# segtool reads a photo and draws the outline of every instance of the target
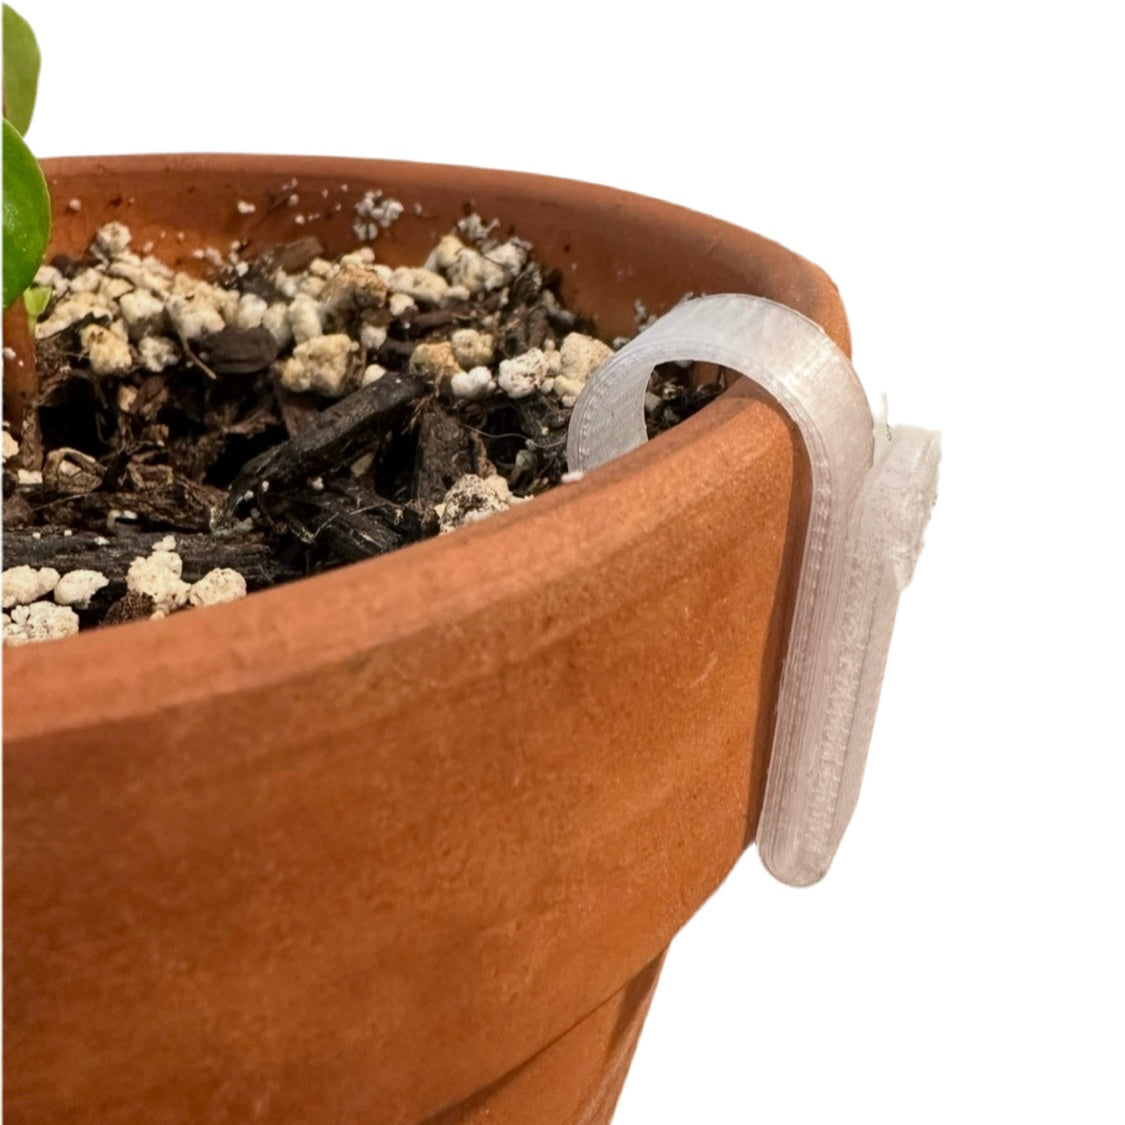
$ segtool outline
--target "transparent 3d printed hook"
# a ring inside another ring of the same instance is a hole
[[[720,365],[760,384],[794,420],[806,444],[812,471],[812,499],[800,578],[783,671],[758,844],[764,865],[781,881],[799,886],[815,882],[826,873],[855,806],[872,730],[899,593],[909,582],[936,493],[940,447],[937,433],[906,427],[875,426],[863,390],[850,363],[819,326],[793,310],[762,298],[731,294],[689,300],[671,310],[610,358],[590,378],[574,408],[568,436],[568,467],[586,472],[647,441],[643,399],[654,366],[671,361],[702,361]]]

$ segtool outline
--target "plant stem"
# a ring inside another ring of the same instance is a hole
[[[3,416],[10,423],[13,436],[19,438],[26,410],[39,392],[39,378],[36,364],[34,345],[28,321],[27,311],[22,300],[17,300],[3,314]]]

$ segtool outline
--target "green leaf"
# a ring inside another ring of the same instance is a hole
[[[41,170],[22,138],[6,117],[3,121],[3,307],[7,309],[32,280],[42,261],[49,239],[51,224],[51,209],[49,193]]]
[[[30,321],[33,325],[45,313],[54,292],[50,286],[31,286],[23,292],[24,302]]]
[[[40,53],[35,36],[29,24],[8,5],[3,4],[3,114],[20,134],[25,134],[32,118],[36,97],[40,65]]]

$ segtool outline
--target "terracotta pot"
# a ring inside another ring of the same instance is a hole
[[[807,509],[807,465],[784,415],[742,384],[682,426],[584,480],[462,532],[232,604],[6,652],[4,782],[5,1111],[14,1122],[562,1122],[608,1121],[667,945],[755,837],[794,571]],[[54,251],[81,251],[97,224],[120,218],[157,253],[186,267],[194,249],[247,238],[253,248],[311,231],[333,252],[354,244],[352,203],[369,187],[401,198],[409,211],[377,244],[387,261],[417,261],[468,205],[534,242],[540,260],[563,268],[565,298],[612,334],[632,331],[635,298],[660,313],[687,292],[744,291],[776,298],[818,320],[846,350],[848,330],[835,287],[817,267],[763,238],[668,204],[585,184],[480,170],[347,160],[188,155],[47,161],[57,215]],[[327,214],[296,227],[295,214]]]

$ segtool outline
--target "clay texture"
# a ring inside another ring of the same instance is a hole
[[[5,1111],[14,1122],[362,1122],[366,1124],[608,1121],[666,946],[754,838],[807,496],[807,464],[783,414],[742,384],[675,430],[581,480],[475,526],[333,573],[164,621],[121,626],[4,654]],[[402,200],[409,212],[380,236],[380,254],[415,259],[470,206],[534,242],[539,259],[562,267],[570,306],[595,313],[607,333],[632,333],[635,299],[657,314],[688,292],[754,292],[797,307],[848,349],[847,323],[834,286],[817,267],[763,238],[671,205],[585,184],[470,169],[325,159],[183,156],[56,160],[45,165],[57,211],[54,251],[79,252],[97,225],[117,217],[156,253],[188,266],[193,250],[250,237],[255,247],[313,232],[332,253],[354,243],[352,204],[373,187]],[[294,177],[301,214],[318,208],[329,217],[295,228],[290,207],[269,205]]]

